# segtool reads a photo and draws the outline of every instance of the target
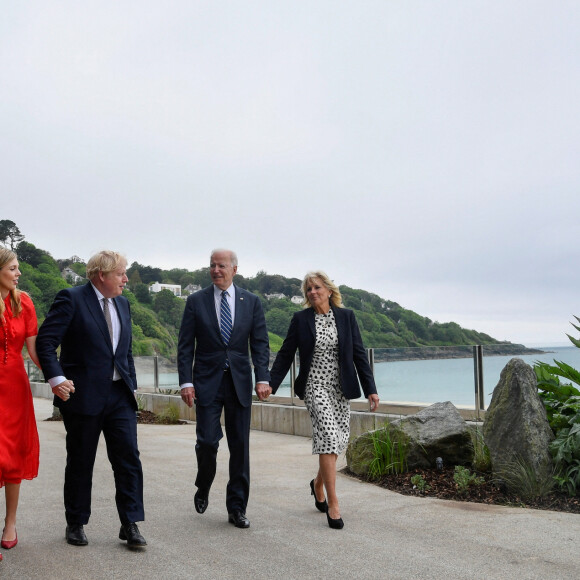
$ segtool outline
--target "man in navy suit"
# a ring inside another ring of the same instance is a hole
[[[253,387],[249,350],[253,362],[257,395],[262,400],[270,396],[269,377],[269,341],[262,306],[257,296],[234,285],[233,278],[237,271],[237,255],[230,250],[218,249],[211,253],[210,270],[212,285],[188,297],[180,330],[178,352],[178,367],[182,398],[188,406],[196,405],[196,452],[198,467],[194,505],[197,513],[204,513],[208,505],[209,492],[216,472],[216,461],[219,442],[223,435],[219,418],[224,410],[226,435],[230,454],[226,502],[229,522],[240,528],[248,528],[250,523],[246,516],[250,482],[249,441]]]
[[[126,258],[115,252],[103,251],[90,258],[86,268],[90,282],[83,286],[66,289],[58,293],[40,330],[37,340],[37,350],[42,369],[55,395],[54,403],[61,411],[66,431],[67,462],[65,471],[64,500],[67,526],[65,536],[68,544],[82,546],[88,543],[83,526],[88,523],[91,512],[92,473],[100,434],[104,433],[108,456],[113,469],[116,489],[116,503],[121,525],[119,536],[132,549],[147,545],[135,522],[144,520],[142,470],[137,443],[136,403],[134,392],[137,387],[132,351],[132,333],[129,303],[121,294],[128,279],[126,275]],[[61,348],[59,361],[56,353],[59,344]]]

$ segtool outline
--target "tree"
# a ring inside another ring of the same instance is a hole
[[[138,269],[135,269],[130,275],[128,284],[129,288],[133,290],[134,291],[137,286],[137,285],[142,284],[142,281]]]
[[[24,240],[24,235],[22,235],[19,229],[13,221],[9,220],[0,220],[0,242],[6,245],[8,241],[11,251],[14,251],[18,243]]]
[[[269,332],[276,334],[282,337],[285,337],[292,317],[292,313],[278,308],[273,308],[267,312],[265,316],[267,327]]]
[[[136,298],[140,303],[145,304],[152,304],[152,297],[148,285],[141,283],[137,283],[133,289]]]
[[[49,253],[44,250],[40,249],[28,242],[22,241],[18,246],[18,254],[19,260],[27,263],[34,267],[37,267],[44,262],[46,257],[52,259]]]

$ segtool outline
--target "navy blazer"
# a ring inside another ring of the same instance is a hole
[[[132,333],[130,309],[128,300],[122,296],[111,299],[117,310],[121,328],[117,347],[114,353],[103,311],[93,287],[90,282],[83,286],[65,289],[58,293],[39,331],[36,344],[37,353],[42,370],[47,379],[58,376],[63,376],[74,382],[75,391],[67,401],[54,396],[54,405],[64,410],[89,415],[96,415],[104,409],[112,382],[115,366],[131,393],[136,390],[137,384],[132,351]],[[61,346],[60,361],[57,357],[57,347]],[[131,396],[132,403],[137,410],[136,400]]]
[[[197,405],[206,406],[212,403],[220,385],[227,357],[229,361],[232,378],[240,404],[245,407],[251,405],[253,388],[252,373],[249,352],[253,363],[256,383],[269,381],[269,341],[264,314],[259,298],[250,292],[235,286],[235,313],[232,333],[228,345],[224,343],[221,335],[215,307],[214,284],[189,296],[187,300],[180,330],[178,348],[178,362],[179,384],[194,383]]]
[[[360,384],[366,397],[377,392],[374,379],[362,341],[357,322],[353,310],[332,307],[337,327],[339,350],[339,368],[341,388],[344,395],[347,399],[355,399],[361,396]],[[316,334],[315,327],[315,313],[313,308],[308,308],[294,314],[289,327],[287,335],[272,367],[270,384],[274,394],[288,372],[295,356],[296,350],[299,351],[300,364],[299,373],[295,381],[295,392],[299,398],[303,399],[314,351]]]

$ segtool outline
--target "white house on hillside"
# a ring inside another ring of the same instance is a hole
[[[303,298],[301,295],[291,296],[291,302],[295,304],[301,304],[303,300]]]
[[[181,297],[181,286],[179,285],[164,284],[155,282],[148,288],[151,293],[157,293],[163,290],[169,290],[176,296]]]
[[[84,281],[85,279],[70,268],[67,267],[62,270],[61,276],[70,283],[73,284]]]
[[[202,289],[200,285],[196,284],[188,284],[185,288],[184,286],[183,293],[186,294],[192,294]]]
[[[263,295],[269,300],[274,299],[284,299],[287,297],[282,293],[275,293],[271,294],[267,294]]]

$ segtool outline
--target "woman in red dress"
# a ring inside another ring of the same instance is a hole
[[[24,366],[22,351],[25,342],[32,361],[39,367],[35,346],[37,331],[37,321],[34,306],[29,296],[17,288],[20,275],[19,264],[15,253],[5,248],[0,248],[0,321],[1,325],[0,336],[0,488],[5,486],[6,509],[5,522],[0,545],[7,550],[17,545],[16,517],[21,481],[35,478],[38,474],[39,456],[39,442],[29,381]]]

